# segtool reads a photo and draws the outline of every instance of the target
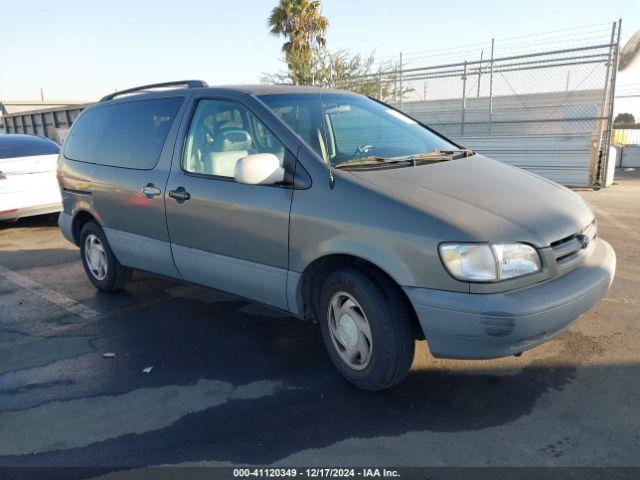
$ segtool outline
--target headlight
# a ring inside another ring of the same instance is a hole
[[[441,258],[445,266],[451,275],[458,279],[468,281],[495,281],[497,278],[495,258],[489,245],[485,244],[442,244],[439,248]]]
[[[536,272],[541,269],[540,257],[535,249],[528,245],[520,243],[512,244],[457,244],[447,243],[440,245],[439,250],[440,256],[445,267],[450,274],[458,280],[476,282],[493,282],[512,278]]]

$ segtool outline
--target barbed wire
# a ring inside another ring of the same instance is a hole
[[[383,57],[380,62],[385,68],[349,81],[339,87],[364,91],[397,106],[446,135],[493,135],[577,133],[592,135],[606,117],[610,100],[606,93],[611,83],[609,72],[612,62],[612,24],[598,24],[584,27],[575,27],[532,34],[494,39],[491,57],[491,41],[406,53],[399,57]],[[640,82],[617,90],[618,95],[634,94],[640,90]]]
[[[610,22],[579,27],[571,27],[530,34],[506,37],[495,37],[494,42],[494,56],[499,53],[501,55],[507,54],[512,55],[523,54],[544,50],[551,46],[561,45],[566,48],[599,43],[609,44],[612,26]],[[402,52],[403,67],[422,65],[431,65],[439,63],[448,63],[471,58],[475,59],[479,58],[482,51],[483,59],[489,59],[491,47],[491,38],[484,41],[446,47],[429,49],[411,52]],[[396,55],[381,56],[378,62],[380,65],[394,64],[399,62],[400,52]]]

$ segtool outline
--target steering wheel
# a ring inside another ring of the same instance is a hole
[[[360,155],[366,153],[370,150],[376,147],[373,145],[361,145],[363,146],[358,146],[354,154]]]

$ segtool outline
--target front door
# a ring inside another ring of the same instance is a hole
[[[292,189],[284,186],[268,186],[239,184],[233,180],[235,162],[242,157],[255,153],[274,153],[285,166],[291,155],[281,143],[247,107],[238,102],[220,98],[199,98],[193,111],[182,148],[176,149],[165,197],[167,222],[174,261],[183,279],[231,293],[286,310],[286,284],[288,261],[288,231]]]

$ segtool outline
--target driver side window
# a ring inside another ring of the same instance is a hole
[[[182,166],[185,171],[191,173],[234,178],[235,163],[241,158],[258,153],[271,153],[277,156],[282,164],[284,156],[284,146],[268,129],[259,119],[243,106],[234,102],[221,100],[205,99],[199,101],[193,116],[185,142],[182,160]]]

